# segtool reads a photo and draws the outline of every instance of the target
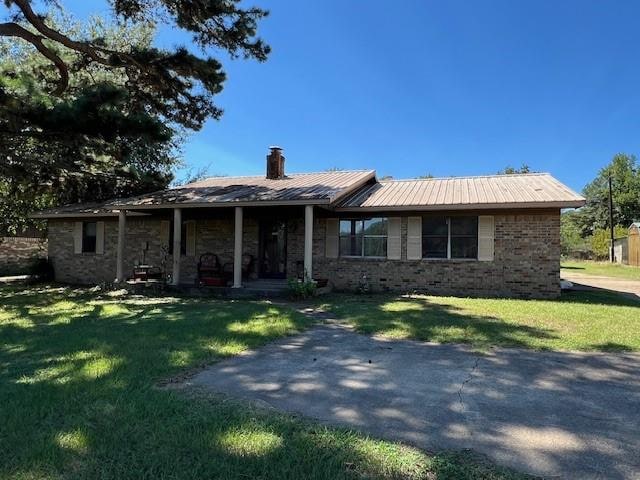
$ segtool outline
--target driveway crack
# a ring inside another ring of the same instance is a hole
[[[470,371],[467,376],[462,382],[457,392],[458,398],[459,403],[461,408],[461,414],[467,424],[469,435],[471,437],[473,437],[473,419],[469,417],[467,410],[466,405],[463,398],[463,392],[468,383],[474,378],[474,373],[478,370],[481,358],[481,355],[476,355],[474,363]]]
[[[462,396],[463,390],[466,385],[473,379],[474,374],[478,367],[480,360],[481,356],[476,356],[474,364],[466,379],[462,382],[459,389],[457,393],[458,395],[460,404],[464,409],[465,405]]]

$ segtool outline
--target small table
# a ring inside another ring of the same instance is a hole
[[[161,270],[157,267],[150,265],[142,264],[134,267],[133,272],[133,281],[146,281],[152,279],[160,279],[161,275]]]

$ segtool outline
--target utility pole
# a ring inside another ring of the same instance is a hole
[[[615,263],[614,252],[614,226],[613,209],[612,186],[612,178],[610,174],[608,178],[609,196],[609,210],[610,232],[610,261]]]

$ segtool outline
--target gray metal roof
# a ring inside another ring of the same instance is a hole
[[[347,197],[337,204],[337,211],[382,210],[440,210],[502,208],[538,208],[551,207],[558,208],[579,207],[585,204],[585,198],[576,193],[547,173],[523,174],[441,178],[410,180],[382,181],[368,186]]]
[[[75,218],[94,217],[98,216],[103,217],[118,216],[119,211],[110,206],[110,202],[95,203],[83,203],[71,204],[59,207],[52,208],[33,213],[30,217],[43,219],[50,218]],[[148,215],[144,213],[131,212],[129,215],[140,216]]]
[[[375,170],[364,171],[343,171],[295,174],[276,180],[268,179],[263,176],[229,177],[214,177],[178,187],[132,198],[112,202],[111,206],[115,208],[161,208],[170,205],[199,206],[206,207],[240,205],[255,205],[330,204],[375,178]]]

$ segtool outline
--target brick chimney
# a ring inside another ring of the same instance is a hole
[[[283,179],[285,176],[284,166],[285,158],[282,154],[282,148],[277,146],[271,146],[269,155],[267,155],[267,166],[266,179]]]

